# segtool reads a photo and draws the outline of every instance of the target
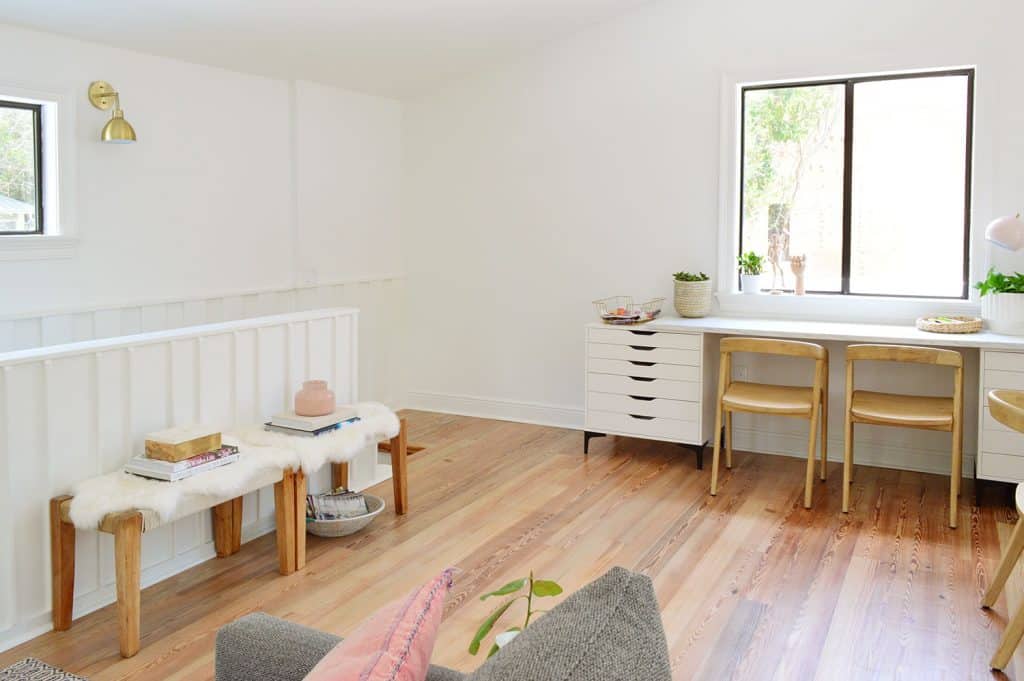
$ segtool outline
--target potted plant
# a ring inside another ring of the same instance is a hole
[[[1024,335],[1024,294],[1024,274],[1016,272],[1012,275],[1007,275],[990,268],[985,279],[975,284],[980,293],[982,305],[982,318],[987,322],[989,329],[995,332],[1016,335]]]
[[[741,276],[741,289],[744,294],[760,294],[762,287],[762,277],[765,258],[752,251],[747,252],[738,256],[738,263]]]
[[[695,273],[681,271],[674,274],[675,288],[674,304],[677,312],[681,317],[705,317],[709,312],[711,307],[712,293],[712,287],[710,277],[703,272]]]

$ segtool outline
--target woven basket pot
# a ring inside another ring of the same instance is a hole
[[[677,312],[681,317],[704,317],[710,312],[712,299],[712,284],[711,280],[690,282],[684,281],[675,281],[675,288],[674,305]]]

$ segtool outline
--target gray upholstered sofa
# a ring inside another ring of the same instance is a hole
[[[667,647],[651,579],[621,568],[615,568],[563,601],[475,671],[467,674],[441,667],[432,667],[426,681],[670,681],[671,677]],[[224,627],[218,632],[216,644],[216,681],[300,681],[340,639],[336,636],[294,624],[260,613],[252,613]]]

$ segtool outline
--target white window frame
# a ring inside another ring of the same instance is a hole
[[[12,235],[0,235],[0,261],[54,259],[70,258],[76,254],[80,236],[73,218],[75,213],[74,106],[73,93],[39,89],[18,84],[0,82],[0,99],[41,105],[41,118],[43,145],[43,175],[41,183],[43,193],[44,221],[42,234]]]
[[[721,98],[719,205],[717,300],[720,312],[726,315],[888,323],[905,323],[922,315],[939,313],[980,314],[980,301],[976,290],[970,286],[968,299],[932,299],[909,297],[884,297],[849,295],[745,295],[739,291],[736,262],[739,245],[740,215],[740,147],[742,86],[752,84],[824,81],[869,75],[911,73],[968,68],[975,68],[974,132],[972,186],[972,220],[970,246],[970,273],[972,282],[980,279],[987,269],[989,260],[983,234],[985,225],[993,216],[989,194],[978,190],[991,180],[989,159],[992,149],[977,131],[985,129],[987,110],[979,104],[980,71],[976,65],[962,66],[911,68],[840,74],[774,73],[757,72],[725,74],[722,79]]]

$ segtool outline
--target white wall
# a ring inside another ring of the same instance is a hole
[[[411,404],[579,425],[583,400],[583,323],[594,317],[588,301],[608,295],[671,296],[670,272],[702,269],[716,276],[723,81],[734,73],[746,78],[798,77],[970,64],[977,65],[975,212],[979,228],[992,216],[1018,209],[1024,178],[1024,131],[1021,127],[1020,57],[1013,32],[1024,16],[1020,3],[905,0],[828,3],[797,0],[775,3],[677,0],[659,3],[581,34],[492,72],[408,103],[405,112],[405,247],[409,254],[409,308],[415,356],[409,375]],[[789,426],[776,419],[763,425],[766,435],[747,442],[765,449],[784,448]],[[923,434],[912,441],[924,449],[946,449],[945,441]],[[925,375],[917,383],[925,390],[940,390],[946,383]],[[774,372],[768,365],[754,374],[755,381]]]

